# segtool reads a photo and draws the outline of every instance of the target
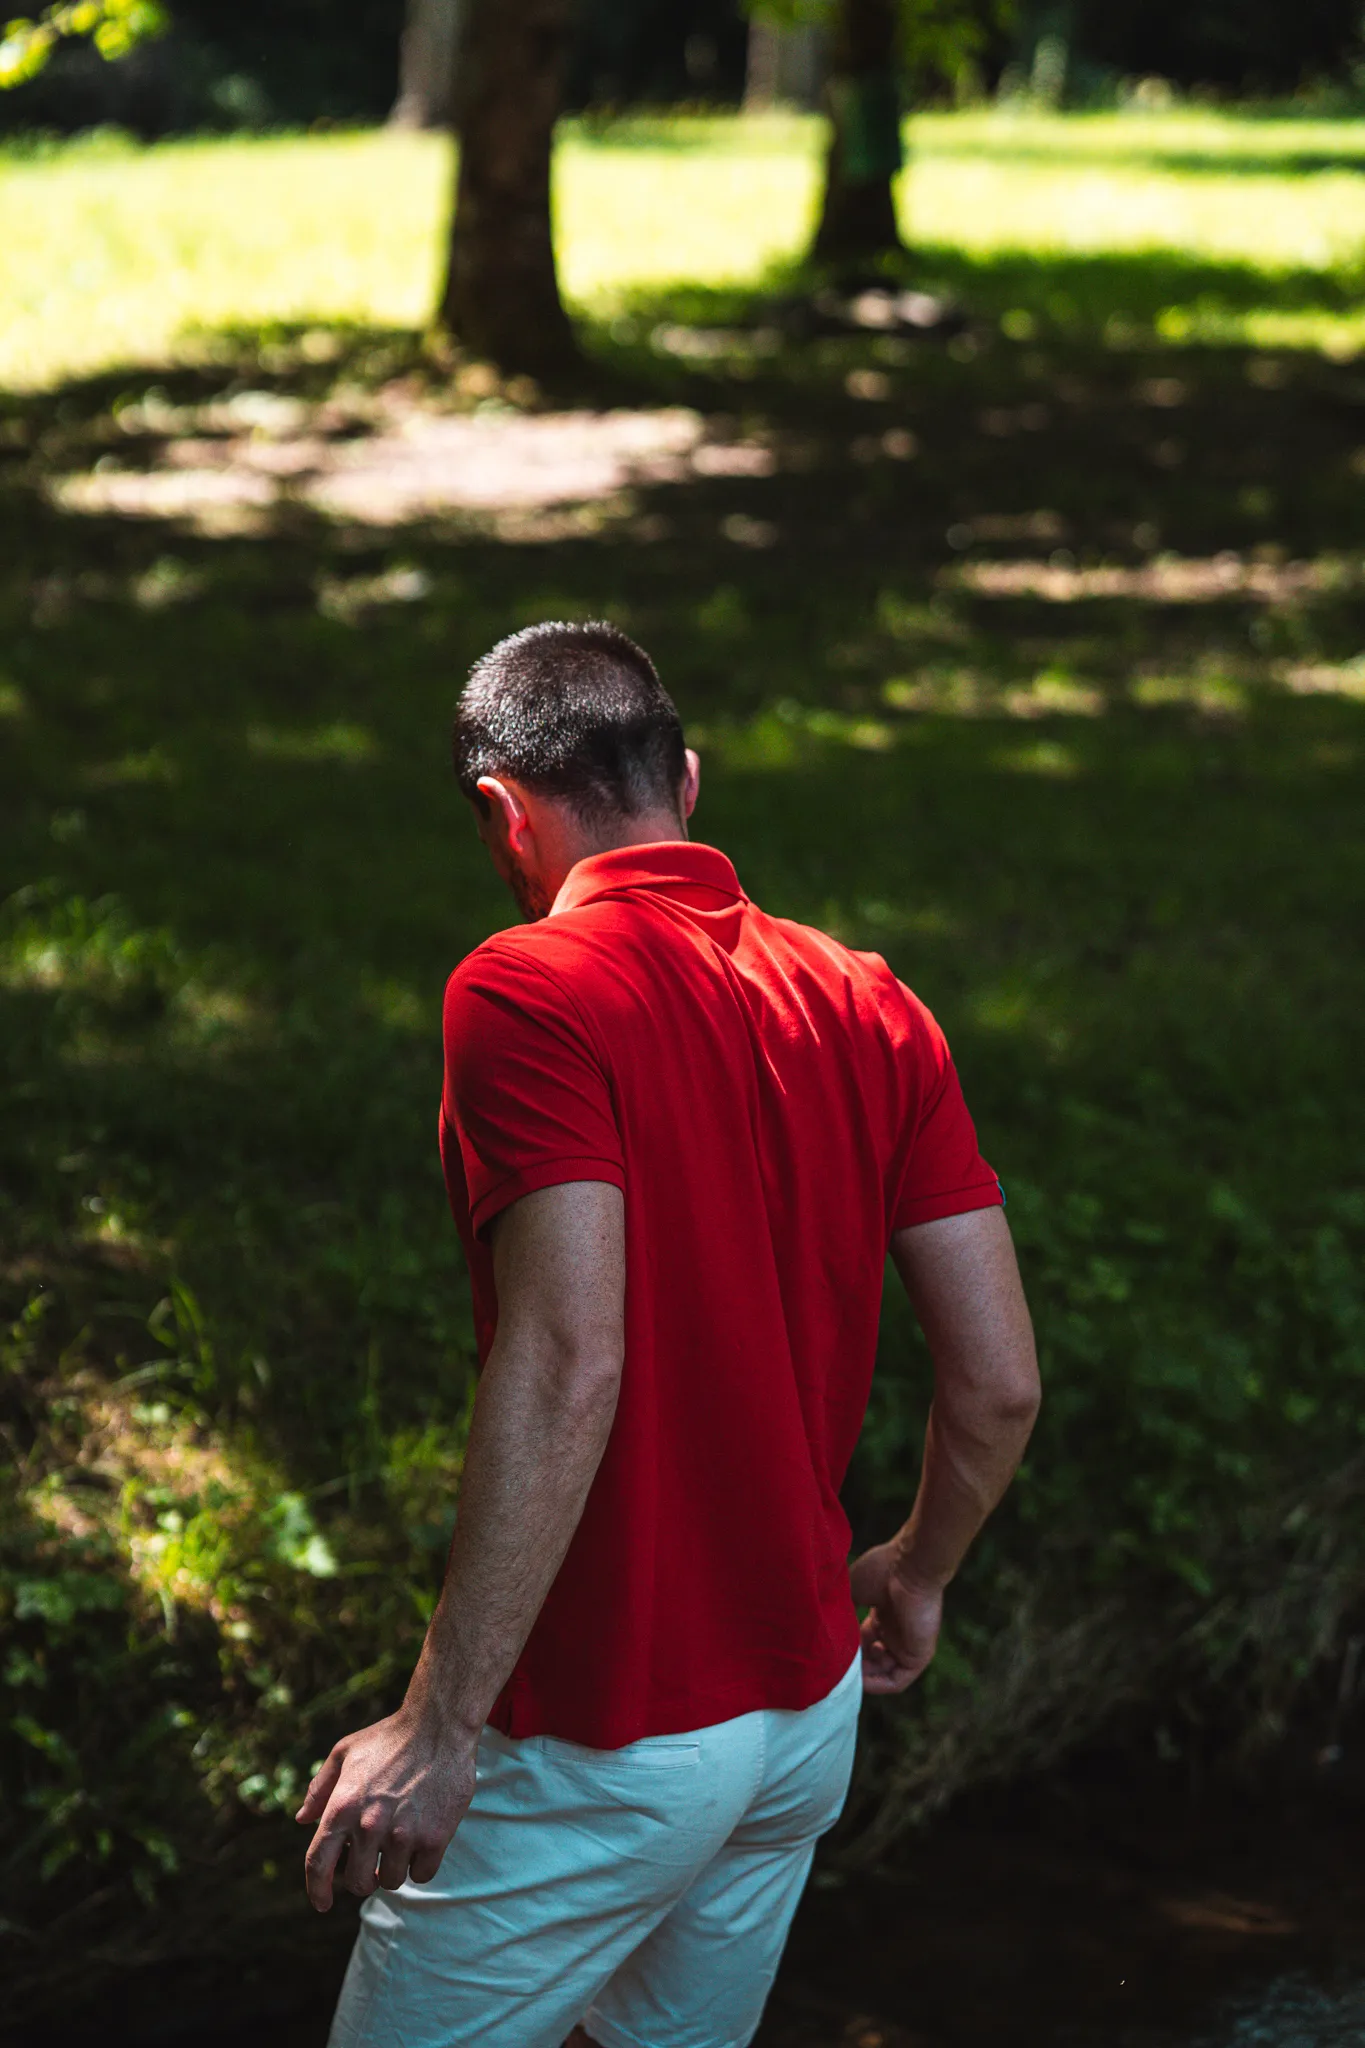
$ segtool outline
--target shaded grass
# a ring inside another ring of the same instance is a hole
[[[0,1403],[10,1474],[2,1583],[12,1697],[0,1762],[18,1829],[1,1868],[19,2017],[110,1976],[131,1956],[298,1952],[336,1936],[304,1921],[284,1812],[331,1737],[395,1699],[438,1579],[471,1382],[467,1299],[432,1143],[444,973],[508,912],[448,781],[443,728],[464,668],[500,634],[537,617],[612,615],[656,654],[707,760],[700,831],[728,848],[758,899],[884,952],[943,1018],[990,1156],[1005,1178],[1039,1328],[1050,1398],[1028,1476],[964,1576],[933,1682],[872,1724],[859,1820],[890,1829],[959,1785],[1030,1766],[1122,1715],[1135,1739],[1212,1753],[1274,1734],[1335,1686],[1344,1618],[1365,1587],[1357,1484],[1364,1343],[1358,937],[1364,896],[1358,379],[1330,361],[1143,340],[1171,289],[1167,255],[989,256],[955,247],[932,258],[978,317],[953,346],[851,336],[756,350],[769,310],[736,285],[634,293],[590,339],[595,401],[687,404],[774,450],[774,473],[639,488],[595,538],[502,540],[494,520],[380,533],[290,509],[258,536],[213,541],[173,523],[85,517],[53,508],[52,478],[125,455],[114,408],[149,389],[183,407],[246,388],[299,395],[439,375],[413,331],[219,333],[200,368],[115,373],[5,403],[0,685],[0,1058],[0,1290],[8,1334]],[[890,1305],[872,1422],[848,1494],[860,1536],[886,1533],[912,1490],[927,1366],[903,1308]],[[992,596],[977,571],[1021,559],[1080,572],[1229,554],[1265,574],[1220,598]],[[1183,256],[1178,291],[1257,292],[1254,269],[1214,270]],[[704,374],[670,351],[693,320],[729,335]],[[1028,314],[1028,339],[1000,338],[986,312]],[[1084,304],[1073,318],[1047,302],[1059,278]]]

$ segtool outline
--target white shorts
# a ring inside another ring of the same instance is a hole
[[[742,2048],[756,2032],[819,1837],[842,1811],[852,1766],[861,1689],[860,1657],[829,1697],[802,1711],[762,1710],[681,1735],[645,1739],[610,1752],[542,1736],[513,1740],[486,1729],[479,1745],[475,1797],[434,1881],[369,1897],[330,2035],[331,2048],[557,2048],[580,2020],[602,2048]]]

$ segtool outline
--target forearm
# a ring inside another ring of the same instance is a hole
[[[1007,1489],[1024,1453],[1034,1417],[1028,1406],[995,1415],[988,1422],[956,1416],[948,1406],[936,1400],[927,1429],[921,1478],[910,1517],[893,1541],[894,1568],[901,1579],[940,1591],[956,1574],[972,1542]]]
[[[464,1465],[456,1524],[443,1588],[405,1703],[405,1711],[430,1719],[456,1734],[477,1735],[514,1666],[572,1539],[610,1432],[618,1383],[611,1360],[557,1355],[554,1343],[515,1338],[495,1344],[481,1377]]]
[[[1022,1457],[1039,1407],[1039,1386],[1033,1332],[1003,1211],[990,1209],[949,1218],[902,1232],[893,1243],[893,1255],[924,1329],[934,1361],[935,1388],[919,1488],[910,1517],[893,1542],[893,1569],[909,1583],[939,1591],[953,1578],[978,1531],[1006,1491]]]

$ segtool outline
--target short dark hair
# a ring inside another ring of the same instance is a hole
[[[508,776],[536,794],[562,799],[590,823],[676,803],[686,764],[681,720],[647,653],[609,622],[548,623],[531,626],[501,641],[474,666],[456,709],[452,738],[454,770],[462,792],[486,812],[487,801],[476,788],[481,776]]]

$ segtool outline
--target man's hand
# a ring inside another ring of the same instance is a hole
[[[410,1876],[417,1884],[431,1881],[471,1801],[475,1784],[476,1736],[466,1731],[443,1731],[405,1709],[338,1742],[312,1782],[296,1818],[301,1824],[318,1823],[306,1860],[306,1885],[311,1904],[322,1913],[331,1908],[335,1880],[363,1899],[380,1885],[395,1890]]]
[[[871,1609],[861,1624],[863,1689],[868,1694],[902,1693],[921,1676],[935,1655],[942,1619],[943,1591],[916,1585],[896,1575],[896,1545],[888,1542],[865,1551],[850,1567],[854,1605]]]

